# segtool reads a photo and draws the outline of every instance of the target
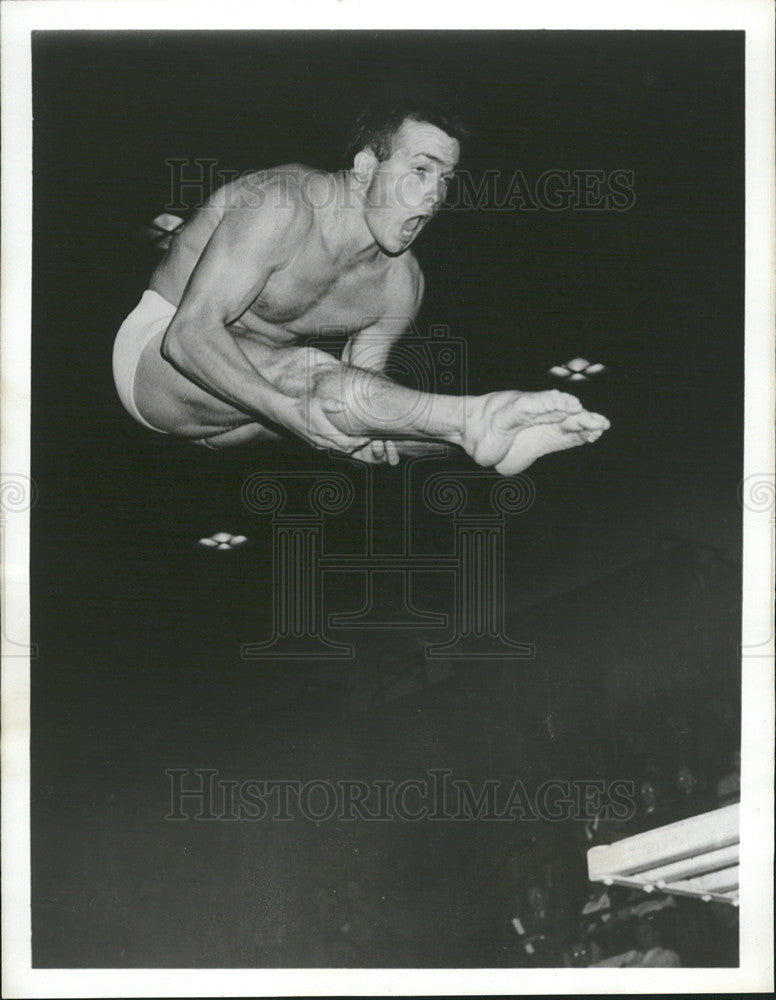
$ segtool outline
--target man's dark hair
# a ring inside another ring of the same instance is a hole
[[[404,122],[408,120],[434,125],[451,137],[461,142],[468,137],[468,131],[462,119],[454,110],[434,104],[425,104],[418,102],[393,102],[370,106],[361,113],[352,126],[345,156],[345,165],[350,167],[356,154],[364,148],[371,148],[380,161],[387,159],[392,155],[393,140]]]

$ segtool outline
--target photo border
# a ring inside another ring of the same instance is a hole
[[[2,478],[3,511],[2,788],[3,995],[8,997],[233,996],[440,994],[738,992],[773,989],[772,865],[773,861],[773,669],[774,377],[773,366],[774,272],[774,26],[771,0],[679,0],[633,4],[552,2],[515,7],[483,0],[465,10],[437,2],[357,3],[353,0],[286,0],[282,5],[254,6],[249,3],[99,0],[23,0],[2,3],[2,339],[0,343]],[[745,447],[743,487],[756,476],[772,499],[768,508],[753,510],[744,497],[742,666],[741,935],[739,969],[494,969],[344,969],[35,969],[31,968],[29,737],[30,657],[18,653],[29,639],[29,511],[34,499],[30,473],[30,390],[32,145],[31,34],[34,30],[181,29],[191,30],[326,29],[386,29],[745,30],[746,132]],[[10,495],[27,488],[27,501]]]

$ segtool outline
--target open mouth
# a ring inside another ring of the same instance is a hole
[[[418,215],[407,220],[403,226],[401,231],[403,239],[410,239],[415,236],[419,230],[429,217],[425,215]]]

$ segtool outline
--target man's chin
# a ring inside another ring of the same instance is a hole
[[[424,227],[419,225],[411,234],[404,235],[400,234],[396,239],[392,252],[396,255],[406,252],[414,243]]]
[[[387,255],[393,257],[399,256],[408,250],[414,239],[414,237],[408,241],[403,239],[382,243],[380,245],[381,250]]]

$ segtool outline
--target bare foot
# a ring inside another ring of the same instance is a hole
[[[479,464],[486,467],[495,467],[503,460],[512,447],[518,432],[536,425],[556,424],[566,420],[571,415],[583,412],[582,406],[577,397],[555,390],[541,392],[524,393],[516,391],[501,391],[473,398],[467,414],[467,421],[463,444],[466,451]]]
[[[560,422],[551,424],[539,424],[518,430],[514,437],[512,444],[502,459],[495,464],[495,470],[503,475],[513,475],[522,471],[543,455],[557,451],[596,441],[610,426],[609,421],[601,415],[583,410],[568,416]]]

